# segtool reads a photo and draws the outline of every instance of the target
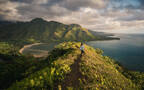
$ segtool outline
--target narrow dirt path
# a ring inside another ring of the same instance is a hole
[[[65,90],[67,86],[68,87],[78,88],[79,86],[79,80],[82,76],[82,74],[80,72],[80,64],[82,55],[79,55],[77,59],[75,60],[74,64],[72,64],[70,68],[71,68],[71,72],[68,74],[67,74],[65,79],[62,85],[62,89]]]

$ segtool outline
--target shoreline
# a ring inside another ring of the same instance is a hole
[[[44,43],[35,43],[33,44],[25,45],[19,50],[19,54],[20,52],[22,55],[24,50],[33,46],[42,44]]]

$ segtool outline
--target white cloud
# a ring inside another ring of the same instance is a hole
[[[21,16],[18,12],[18,11],[19,10],[15,9],[21,5],[24,5],[22,3],[12,2],[8,1],[8,2],[3,3],[5,4],[0,4],[0,15],[3,16],[4,19],[7,20],[18,20]]]
[[[33,0],[32,3],[33,4],[44,4],[48,2],[48,0]]]
[[[135,5],[132,1],[128,0],[127,1],[120,2],[120,0],[20,0],[10,0],[12,1],[6,0],[1,0],[0,3],[0,19],[11,20],[16,20],[25,21],[30,20],[37,17],[41,17],[49,21],[49,20],[53,20],[65,23],[66,24],[76,23],[81,25],[89,29],[96,30],[105,30],[109,31],[114,30],[120,31],[118,30],[125,30],[125,31],[130,29],[133,30],[139,30],[143,28],[144,28],[144,10],[141,9],[142,5],[140,4]],[[123,7],[123,2],[127,3]],[[141,7],[139,10],[138,6]],[[139,1],[143,2],[140,0],[139,0]]]

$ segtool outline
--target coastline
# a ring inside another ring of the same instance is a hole
[[[23,54],[23,51],[27,48],[29,48],[33,46],[42,44],[44,43],[33,43],[35,44],[24,45],[23,48],[22,47],[19,51],[19,53]]]

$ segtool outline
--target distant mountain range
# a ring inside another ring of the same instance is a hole
[[[77,24],[72,24],[68,25],[53,21],[49,21],[49,22],[40,18],[36,18],[28,22],[14,22],[16,23],[8,22],[0,22],[0,40],[6,41],[9,40],[21,41],[34,42],[47,42],[64,41],[85,41],[98,40],[113,39],[108,37],[106,36],[108,35],[102,34],[102,35],[98,33],[92,33],[94,32],[87,30],[89,29],[84,28]]]

